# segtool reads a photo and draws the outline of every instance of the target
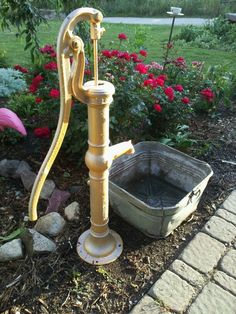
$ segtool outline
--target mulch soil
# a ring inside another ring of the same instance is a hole
[[[109,314],[128,313],[130,310],[180,253],[193,237],[202,227],[232,190],[236,188],[236,167],[235,163],[236,141],[236,109],[223,110],[213,117],[207,116],[202,116],[195,118],[191,121],[191,128],[194,137],[199,142],[188,153],[210,163],[214,173],[203,195],[197,210],[170,235],[165,239],[152,239],[147,237],[127,223],[110,210],[110,227],[120,234],[124,242],[124,250],[120,258],[108,265],[102,266],[93,266],[81,261],[76,252],[76,246],[79,235],[89,227],[89,190],[87,184],[88,172],[85,166],[78,166],[77,161],[60,153],[49,175],[55,182],[58,188],[65,190],[74,185],[80,186],[79,191],[73,194],[67,202],[78,201],[80,205],[80,213],[79,222],[68,222],[63,233],[55,239],[58,249],[52,254],[31,257],[27,255],[25,259],[0,264],[0,313],[8,314],[19,313],[50,313],[55,314],[84,313],[88,314],[105,313]],[[27,213],[30,193],[25,190],[20,180],[0,177],[0,235],[6,235],[23,224],[23,218]],[[49,142],[44,139],[34,139],[33,136],[16,145],[1,146],[0,158],[25,160],[32,166],[33,170],[37,172],[49,146]],[[47,204],[44,200],[39,202],[39,214],[43,215]],[[25,226],[33,226],[28,221]],[[64,212],[62,207],[60,213]]]

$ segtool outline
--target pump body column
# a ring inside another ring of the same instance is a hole
[[[90,193],[91,225],[90,230],[86,231],[79,237],[77,251],[81,258],[90,263],[99,265],[109,263],[117,258],[121,254],[123,246],[121,237],[115,232],[109,229],[108,224],[109,219],[108,216],[109,201],[108,190],[108,181],[109,171],[112,161],[112,157],[109,153],[109,106],[112,101],[112,96],[115,91],[114,87],[111,83],[102,82],[95,87],[94,82],[88,82],[85,85],[88,102],[88,140],[89,148],[86,154],[85,160],[86,164],[89,169],[90,183]]]

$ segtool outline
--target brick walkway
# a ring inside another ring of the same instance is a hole
[[[203,228],[192,240],[178,257],[154,284],[148,292],[133,309],[129,314],[159,314],[178,313],[201,314],[236,314],[236,211],[236,191],[235,189],[210,219]]]

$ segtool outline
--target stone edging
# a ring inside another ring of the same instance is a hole
[[[234,190],[221,206],[191,241],[178,257],[154,284],[147,293],[132,310],[129,314],[167,314],[171,313],[208,314],[236,314],[236,243],[235,239],[236,235],[236,190]]]

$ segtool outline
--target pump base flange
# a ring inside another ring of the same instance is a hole
[[[121,254],[123,250],[123,242],[119,234],[114,231],[110,229],[108,235],[103,238],[96,238],[91,234],[90,229],[81,234],[78,240],[77,247],[77,252],[81,259],[82,259],[88,263],[94,265],[104,265],[112,262],[116,260]],[[89,250],[85,247],[89,246]]]

